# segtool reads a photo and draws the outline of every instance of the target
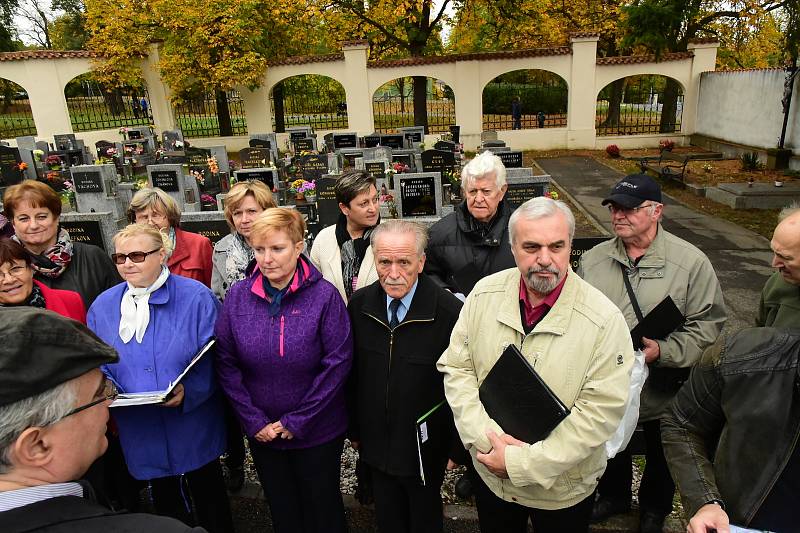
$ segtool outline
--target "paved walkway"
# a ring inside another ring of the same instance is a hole
[[[761,288],[772,271],[770,264],[772,256],[768,240],[758,234],[729,222],[693,210],[679,203],[671,197],[665,197],[663,224],[664,228],[698,247],[707,254],[713,265],[721,284],[729,316],[725,331],[736,331],[753,325]],[[623,175],[591,158],[585,157],[561,157],[550,159],[541,159],[536,161],[588,214],[602,225],[607,232],[611,234],[610,216],[606,208],[600,204],[613,186]]]

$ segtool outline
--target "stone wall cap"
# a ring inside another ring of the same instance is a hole
[[[82,58],[97,58],[104,57],[100,53],[88,50],[25,50],[27,51],[6,52],[0,53],[0,61],[11,61],[35,59],[59,59]]]
[[[281,59],[273,60],[268,62],[268,66],[302,65],[302,64],[330,62],[337,61],[344,61],[344,54],[340,52],[326,55],[300,56],[292,56]]]
[[[357,39],[353,40],[341,41],[341,47],[344,48],[346,47],[369,46],[369,41],[365,39]]]
[[[653,55],[621,56],[612,56],[599,58],[595,61],[597,65],[619,65],[636,64],[654,62],[676,61],[680,60],[691,59],[694,55],[692,51],[680,52],[663,54],[658,59]]]
[[[496,60],[563,55],[568,55],[572,53],[571,47],[555,47],[553,48],[540,48],[504,51],[444,55],[442,56],[426,56],[398,59],[372,61],[368,63],[368,68],[388,68],[458,62],[461,61],[484,60]]]

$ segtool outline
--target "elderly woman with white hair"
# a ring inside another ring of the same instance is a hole
[[[115,235],[112,259],[125,282],[101,293],[88,311],[87,325],[103,340],[119,353],[119,363],[104,365],[103,370],[123,393],[131,393],[164,390],[185,370],[194,357],[213,337],[219,302],[212,292],[199,281],[170,273],[166,260],[173,246],[168,234],[148,224],[131,224]],[[205,355],[186,374],[164,403],[118,407],[112,410],[128,470],[134,478],[148,483],[156,512],[176,518],[188,524],[201,526],[212,533],[233,531],[232,521],[219,458],[226,446],[223,397],[215,376],[212,355]]]
[[[455,293],[468,294],[478,280],[488,275],[514,266],[508,235],[508,221],[513,209],[503,201],[506,190],[506,170],[499,157],[487,151],[478,155],[463,168],[461,178],[464,201],[450,214],[443,218],[431,227],[424,272],[439,284]]]

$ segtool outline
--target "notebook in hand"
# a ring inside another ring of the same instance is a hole
[[[479,388],[480,400],[490,417],[498,423],[504,432],[524,442],[531,444],[544,439],[562,420],[568,416],[570,411],[545,383],[514,344],[508,346],[492,368]]]
[[[639,349],[643,348],[642,341],[642,337],[661,340],[665,338],[683,324],[684,318],[682,314],[670,296],[668,294],[664,299],[645,316],[631,331],[631,335],[634,348]]]

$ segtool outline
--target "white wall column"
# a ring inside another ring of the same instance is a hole
[[[480,137],[483,125],[482,116],[482,101],[483,83],[480,76],[480,61],[460,61],[455,64],[456,71],[455,82],[452,87],[455,98],[455,106],[456,124],[460,126],[460,139],[464,146],[465,150],[475,150],[480,144]]]
[[[251,90],[245,87],[238,88],[243,104],[243,108],[247,123],[248,134],[267,133],[273,132],[272,119],[272,111],[269,100],[269,92],[266,87],[267,83],[266,74],[261,86],[255,90]]]
[[[570,71],[567,125],[568,129],[567,140],[567,148],[573,149],[584,148],[594,149],[596,136],[595,121],[596,95],[593,89],[595,85],[597,43],[600,38],[595,34],[586,34],[579,36],[574,36],[570,38],[572,50],[572,62]]]
[[[176,129],[177,123],[170,101],[172,90],[162,81],[158,67],[160,52],[160,43],[154,43],[149,46],[148,54],[146,58],[142,60],[141,65],[142,74],[148,89],[150,107],[153,117],[155,128],[159,132]]]
[[[372,133],[374,129],[373,97],[369,89],[369,78],[367,72],[367,62],[369,50],[369,45],[367,41],[349,41],[342,44],[345,64],[344,68],[343,85],[346,95],[348,122],[348,130],[357,132],[362,135]]]
[[[713,42],[697,41],[688,43],[687,49],[694,53],[691,68],[690,80],[685,89],[682,117],[681,133],[688,134],[692,134],[696,131],[698,108],[698,103],[700,96],[700,91],[701,73],[709,71],[714,71],[715,69],[717,50],[719,46],[719,42]]]

